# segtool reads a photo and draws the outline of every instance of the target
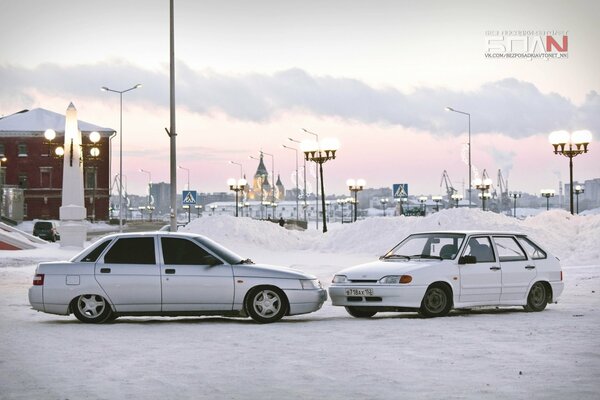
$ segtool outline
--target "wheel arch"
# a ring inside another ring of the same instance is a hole
[[[529,287],[527,292],[527,296],[528,296],[533,286],[534,285],[539,282],[539,283],[543,284],[546,291],[546,300],[547,304],[551,304],[553,300],[554,296],[552,286],[549,281],[545,280],[533,280]]]
[[[109,297],[103,292],[87,292],[83,291],[79,293],[78,293],[69,301],[67,311],[69,315],[73,313],[73,308],[78,298],[83,295],[96,295],[101,297],[105,299],[110,308],[113,313],[116,312],[115,306],[114,305]]]

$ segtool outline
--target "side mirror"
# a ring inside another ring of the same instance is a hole
[[[458,263],[459,265],[470,264],[474,264],[478,261],[477,260],[475,256],[467,255],[468,256],[463,256],[459,258]]]

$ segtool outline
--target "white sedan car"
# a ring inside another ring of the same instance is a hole
[[[248,316],[261,323],[276,322],[284,316],[308,313],[318,310],[327,299],[327,294],[315,276],[287,268],[255,264],[203,236],[189,233],[149,232],[111,235],[98,241],[69,261],[39,263],[29,293],[29,302],[35,310],[62,315],[74,314],[81,322],[102,323],[123,315],[155,315],[164,316],[205,315]]]
[[[487,306],[523,306],[528,311],[543,311],[548,303],[556,302],[563,290],[562,272],[559,260],[523,234],[494,232],[457,231],[421,233],[410,235],[377,261],[342,270],[334,276],[329,292],[334,306],[344,306],[349,314],[355,317],[369,318],[378,312],[418,310],[421,315],[428,317],[445,316],[451,309],[469,308]]]

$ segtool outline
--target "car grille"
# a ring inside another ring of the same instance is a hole
[[[348,302],[381,302],[383,298],[379,297],[368,297],[352,296],[348,296],[347,299]]]

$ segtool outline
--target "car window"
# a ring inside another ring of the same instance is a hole
[[[34,226],[34,229],[41,230],[49,230],[53,227],[52,226],[51,222],[36,222]]]
[[[100,255],[112,240],[106,240],[97,246],[81,259],[81,262],[96,262],[96,261]]]
[[[110,248],[104,257],[104,263],[121,264],[156,264],[155,256],[154,241],[154,237],[143,237],[141,238],[124,238],[118,239],[116,243]]]
[[[499,237],[495,236],[494,240],[497,249],[500,262],[515,261],[527,260],[525,253],[518,243],[514,237]]]
[[[164,265],[215,265],[222,264],[222,262],[202,248],[190,240],[179,238],[174,238],[162,237],[161,242]]]
[[[464,256],[475,256],[477,264],[478,263],[495,262],[495,257],[493,249],[489,237],[485,236],[486,237],[472,237],[469,241],[465,250]]]
[[[518,237],[519,241],[522,246],[531,259],[543,259],[547,258],[547,254],[539,247],[527,238],[523,237]]]
[[[427,257],[446,259],[454,259],[457,255],[460,247],[464,239],[464,234],[445,233],[441,232],[439,233],[415,234],[411,235],[404,240],[387,253],[384,258],[388,259],[399,258],[429,258]]]

